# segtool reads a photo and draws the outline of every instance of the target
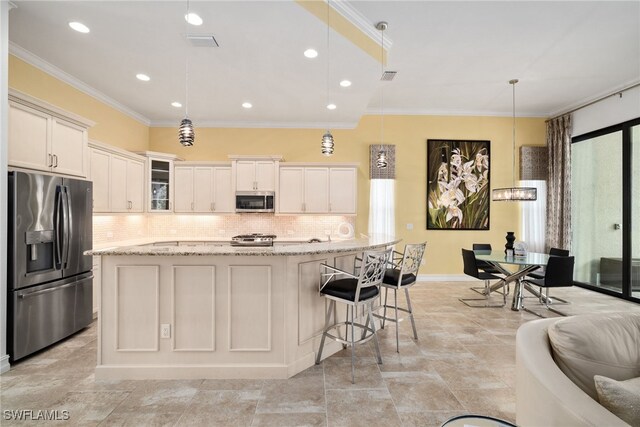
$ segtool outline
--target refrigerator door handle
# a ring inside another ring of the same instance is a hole
[[[42,290],[26,293],[22,293],[17,296],[22,299],[30,297],[48,293],[60,290],[61,289],[72,287],[77,285],[77,282],[74,282],[63,285]]]
[[[54,214],[54,225],[55,229],[54,233],[55,247],[55,257],[54,263],[57,270],[62,269],[62,234],[63,230],[62,219],[63,188],[62,186],[58,186],[56,190],[56,199]]]
[[[64,215],[63,216],[64,221],[63,222],[64,226],[63,231],[63,242],[62,257],[63,255],[62,264],[62,268],[67,268],[68,261],[69,257],[70,237],[71,224],[70,211],[69,190],[67,186],[63,186],[64,191],[63,204]]]

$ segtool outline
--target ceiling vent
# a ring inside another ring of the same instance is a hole
[[[384,71],[382,74],[380,81],[389,81],[393,80],[397,73],[396,71]]]
[[[193,47],[220,47],[214,36],[210,34],[187,34],[187,39]]]

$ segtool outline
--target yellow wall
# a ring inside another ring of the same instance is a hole
[[[9,55],[9,87],[45,101],[58,107],[86,118],[95,122],[95,126],[89,128],[89,138],[133,151],[146,151],[149,139],[149,127],[67,84],[12,55]]]
[[[385,116],[385,143],[396,145],[397,176],[396,181],[396,234],[406,242],[428,241],[427,264],[421,270],[421,274],[461,274],[460,247],[470,247],[473,242],[487,242],[497,248],[504,247],[506,231],[514,231],[519,234],[519,208],[517,203],[503,202],[491,203],[490,231],[426,231],[426,140],[431,138],[456,139],[482,139],[491,141],[491,184],[493,188],[512,185],[512,117]],[[196,144],[186,149],[177,143],[177,128],[151,128],[149,150],[173,153],[187,160],[228,160],[228,154],[282,154],[285,161],[330,162],[359,162],[358,185],[358,216],[356,221],[357,233],[367,233],[369,188],[368,167],[369,144],[379,143],[380,116],[365,116],[354,130],[332,130],[336,143],[335,154],[329,158],[320,155],[320,143],[323,129],[217,129],[196,127]],[[517,145],[545,145],[545,119],[518,118],[517,123]],[[406,230],[407,223],[413,224],[413,231]]]
[[[323,162],[356,162],[360,164],[358,176],[358,213],[356,224],[358,234],[367,232],[369,198],[368,158],[369,145],[380,143],[380,116],[365,116],[354,130],[332,130],[336,143],[336,153],[330,158],[320,155],[320,142],[324,129],[256,129],[198,128],[196,123],[196,144],[189,148],[181,147],[177,140],[177,128],[150,128],[18,59],[10,55],[9,83],[11,87],[85,117],[98,123],[90,131],[90,138],[133,151],[144,150],[173,153],[187,160],[228,160],[228,154],[280,154],[288,161]],[[520,233],[518,204],[506,202],[491,203],[490,231],[426,231],[426,139],[479,139],[491,141],[491,184],[493,188],[512,185],[512,118],[506,117],[385,116],[385,134],[384,143],[396,145],[397,178],[396,183],[396,234],[406,242],[428,241],[426,266],[421,269],[421,274],[461,274],[460,247],[470,247],[473,242],[488,242],[498,249],[504,245],[506,231],[516,231],[516,237]],[[517,145],[545,145],[545,119],[519,118],[517,122]],[[413,224],[413,231],[406,230],[407,223]]]

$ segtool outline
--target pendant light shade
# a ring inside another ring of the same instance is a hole
[[[334,140],[333,136],[330,131],[331,130],[327,130],[325,134],[323,135],[322,139],[321,150],[323,155],[328,156],[332,155],[334,151]]]
[[[179,141],[182,146],[188,147],[193,146],[195,139],[195,134],[194,127],[192,121],[188,117],[188,78],[189,74],[188,61],[188,53],[189,52],[185,51],[185,115],[184,119],[180,123],[178,135],[179,137]],[[187,14],[184,16],[186,17],[190,16],[189,11],[189,1],[187,0]],[[188,20],[185,22],[189,22]]]
[[[186,147],[192,146],[194,144],[195,136],[195,132],[192,123],[190,119],[185,117],[181,122],[179,129],[179,140],[180,144]]]
[[[493,201],[533,201],[537,200],[537,189],[534,187],[512,187],[510,188],[504,188],[494,189],[492,193]]]
[[[512,164],[512,187],[504,188],[497,188],[492,191],[492,201],[533,201],[537,200],[537,189],[534,187],[516,187],[515,182],[515,146],[516,148],[515,139],[516,134],[515,97],[515,84],[519,82],[517,79],[513,79],[508,82],[512,85],[513,107],[513,131]]]
[[[384,21],[376,23],[376,29],[380,30],[381,38],[380,44],[381,48],[381,54],[380,58],[381,66],[381,81],[385,80],[384,79],[384,32],[388,27],[388,23]],[[378,152],[376,159],[376,167],[380,169],[387,168],[388,163],[387,161],[386,152],[381,148]],[[381,126],[380,145],[384,144],[384,90],[381,85],[381,107],[380,111],[381,121]]]
[[[387,158],[386,154],[384,150],[380,150],[377,155],[376,162],[376,167],[382,169],[387,168],[388,165]]]
[[[329,100],[329,92],[330,62],[329,64],[330,56],[330,46],[329,42],[330,30],[330,13],[331,9],[330,0],[327,0],[327,28],[326,41],[327,49],[326,72],[326,104],[328,110],[335,110],[335,105],[331,104]],[[321,153],[326,156],[331,156],[334,152],[334,138],[328,126],[326,131],[322,138],[321,149]],[[330,105],[334,107],[330,109]]]

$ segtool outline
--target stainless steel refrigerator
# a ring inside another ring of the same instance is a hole
[[[92,258],[82,253],[92,248],[92,182],[53,176],[13,171],[9,172],[8,183],[9,190],[8,217],[8,350],[12,361],[17,360],[60,340],[88,326],[92,320]]]

